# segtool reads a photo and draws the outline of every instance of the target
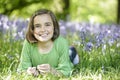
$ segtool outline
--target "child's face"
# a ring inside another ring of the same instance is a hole
[[[51,40],[51,39],[53,36],[54,31],[54,27],[53,22],[50,16],[51,15],[45,14],[41,15],[39,15],[34,18],[34,23],[33,21],[34,27],[34,35],[37,40],[41,42],[46,42],[50,40]]]

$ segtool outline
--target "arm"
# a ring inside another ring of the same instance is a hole
[[[58,47],[59,55],[60,55],[58,67],[55,69],[64,75],[66,76],[70,76],[73,66],[73,65],[70,60],[69,55],[69,51],[68,42],[64,39],[60,40],[63,41],[59,43]],[[61,46],[62,44],[62,48]]]
[[[29,69],[27,68],[32,66],[30,58],[30,45],[27,41],[26,39],[23,44],[23,48],[22,49],[20,61],[17,71],[19,72]]]

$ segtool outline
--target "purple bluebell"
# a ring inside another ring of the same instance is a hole
[[[88,44],[87,42],[84,49],[87,51],[91,51],[92,50],[94,45],[93,44],[92,42],[88,42]]]
[[[72,34],[75,33],[76,29],[75,31],[75,24],[74,26],[73,22],[66,22],[66,26],[65,26],[68,32]]]
[[[26,28],[28,24],[27,21],[21,19],[17,19],[19,20],[16,20],[17,32],[21,32],[24,28]]]
[[[104,43],[104,34],[100,32],[97,36],[96,34],[96,47],[98,47],[102,44]]]
[[[85,43],[86,37],[86,30],[83,28],[80,32],[80,37],[82,41],[81,42],[83,45]]]

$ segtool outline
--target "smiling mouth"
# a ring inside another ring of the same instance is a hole
[[[44,37],[48,36],[47,32],[46,34],[38,34],[39,36]]]

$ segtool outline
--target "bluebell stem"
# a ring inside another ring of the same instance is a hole
[[[100,34],[96,36],[96,47],[98,47],[102,44],[104,43],[104,34],[100,33],[98,33]]]
[[[77,46],[75,45],[80,46],[81,44],[81,42],[79,41],[73,41],[73,45],[74,45]]]
[[[120,47],[120,43],[117,43],[116,47]]]
[[[114,42],[114,39],[109,39],[109,41],[108,42],[111,47]]]
[[[86,30],[82,29],[80,32],[80,37],[82,41],[82,42],[80,43],[85,44],[86,36]]]
[[[105,68],[103,64],[101,68],[103,73],[105,72]]]
[[[106,49],[106,44],[103,44],[102,47],[102,52],[104,56]]]

